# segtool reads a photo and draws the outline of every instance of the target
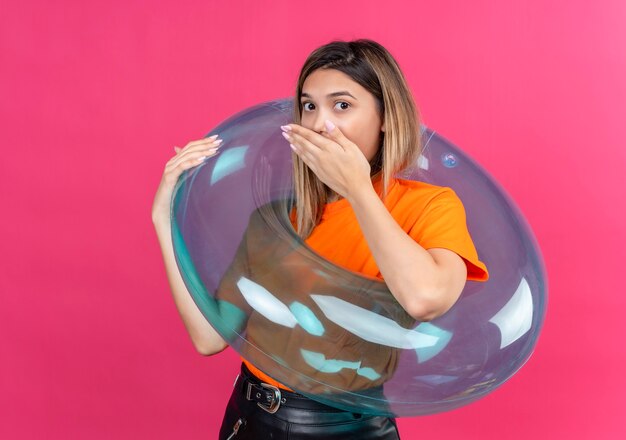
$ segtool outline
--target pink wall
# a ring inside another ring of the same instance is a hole
[[[403,438],[434,436],[439,439],[623,438],[626,402],[624,294],[621,287],[626,241],[624,208],[626,163],[624,121],[626,113],[626,2],[617,0],[592,3],[579,0],[385,2],[138,1],[46,2],[4,1],[0,10],[0,117],[3,158],[0,162],[3,243],[0,264],[0,437],[66,439],[215,438],[239,363],[233,350],[208,359],[195,353],[170,296],[149,211],[165,163],[173,154],[172,147],[200,137],[224,118],[255,103],[291,95],[301,63],[312,49],[333,39],[372,38],[386,46],[402,64],[426,122],[478,160],[516,200],[535,232],[547,265],[550,293],[547,320],[535,354],[519,373],[497,391],[473,405],[435,416],[399,420]]]

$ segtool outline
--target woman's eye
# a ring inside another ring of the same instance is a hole
[[[336,109],[338,105],[342,107],[338,108],[341,110],[347,110],[350,106],[349,102],[341,101],[334,104]],[[304,111],[311,111],[315,109],[314,105],[309,102],[305,102],[301,104]],[[309,105],[313,106],[312,108],[310,107],[306,107]]]

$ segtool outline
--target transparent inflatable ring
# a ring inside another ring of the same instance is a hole
[[[416,322],[402,309],[381,280],[356,273],[325,260],[298,237],[288,216],[293,206],[292,153],[281,135],[280,126],[292,122],[292,99],[264,103],[238,113],[215,128],[209,135],[218,133],[224,141],[218,153],[180,177],[172,201],[172,234],[176,259],[187,288],[204,316],[228,343],[249,362],[279,382],[315,400],[348,411],[399,417],[431,414],[454,409],[481,398],[503,384],[530,358],[545,316],[547,296],[545,271],[540,251],[526,221],[503,189],[472,158],[427,127],[421,127],[425,147],[418,162],[397,177],[452,188],[466,207],[467,226],[480,257],[489,270],[488,282],[468,281],[458,301],[447,313],[429,322]]]

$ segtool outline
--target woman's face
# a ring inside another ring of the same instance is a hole
[[[300,105],[302,110],[301,125],[327,137],[325,122],[326,118],[337,126],[347,138],[358,146],[369,162],[374,157],[379,148],[381,131],[384,131],[384,124],[378,111],[375,97],[368,91],[341,71],[333,69],[317,69],[307,77],[303,85]]]

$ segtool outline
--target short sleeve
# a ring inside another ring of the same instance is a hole
[[[475,281],[487,281],[489,277],[486,265],[479,258],[474,244],[469,232],[466,221],[466,212],[460,199],[452,189],[447,187],[442,187],[440,191],[435,194],[425,207],[407,233],[425,249],[438,248],[443,248],[451,250],[461,256],[467,267],[467,279]]]

